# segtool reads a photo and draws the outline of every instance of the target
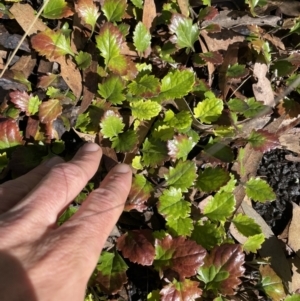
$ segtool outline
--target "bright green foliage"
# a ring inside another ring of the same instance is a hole
[[[203,0],[203,4],[206,5],[211,6],[211,0]]]
[[[169,99],[180,98],[184,96],[190,92],[191,91],[195,81],[195,76],[193,72],[188,70],[174,70],[176,71],[171,71],[162,79],[161,92],[159,96],[158,97],[159,100],[165,100]]]
[[[161,300],[161,296],[160,295],[159,290],[155,290],[151,292],[147,295],[147,301],[159,301]]]
[[[283,300],[286,301],[300,301],[300,294],[294,294],[290,296],[288,296]]]
[[[120,104],[125,100],[125,96],[123,92],[124,86],[123,80],[119,76],[113,75],[109,77],[105,79],[105,80],[102,84],[98,84],[98,93],[105,99],[115,105]]]
[[[101,128],[101,133],[103,134],[104,138],[109,138],[111,139],[117,136],[123,131],[125,125],[122,121],[122,117],[121,117],[113,111],[109,109],[105,114],[100,124]]]
[[[186,160],[189,153],[193,148],[196,144],[191,138],[184,135],[177,135],[179,136],[175,136],[173,140],[169,140],[168,142],[169,156],[173,158],[174,159],[181,159]]]
[[[240,233],[247,237],[262,233],[261,227],[251,218],[247,216],[242,214],[238,214],[238,215],[234,217],[232,221],[235,226]]]
[[[263,233],[259,234],[258,234],[248,237],[247,241],[243,244],[243,249],[248,252],[256,253],[261,247],[261,246],[265,240],[265,237]]]
[[[149,120],[152,118],[157,116],[161,110],[161,105],[154,101],[148,100],[145,101],[141,100],[136,102],[131,103],[131,105],[132,115],[136,118],[142,120]]]
[[[77,213],[77,211],[79,207],[71,205],[63,212],[63,213],[59,218],[57,222],[59,226],[60,225],[62,224],[66,221],[72,216],[73,216],[76,211]]]
[[[152,133],[153,138],[158,139],[163,141],[167,141],[173,138],[175,130],[175,129],[165,124],[161,121],[157,121],[153,127]]]
[[[196,166],[194,162],[190,161],[180,161],[174,166],[176,167],[170,167],[169,172],[166,174],[164,176],[166,180],[168,186],[172,186],[176,188],[180,188],[183,192],[187,191],[189,187],[191,187],[193,183],[196,178]]]
[[[193,239],[198,244],[202,246],[206,249],[209,250],[213,249],[215,246],[219,245],[223,242],[225,235],[225,231],[223,225],[211,222],[210,220],[207,220],[203,222],[198,222],[194,227],[194,229],[191,235],[191,239]]]
[[[258,201],[263,203],[267,201],[272,201],[276,199],[276,196],[272,189],[266,181],[259,178],[251,178],[245,185],[245,190],[248,197],[255,201]]]
[[[91,54],[90,54],[86,52],[80,51],[75,57],[76,62],[79,68],[83,70],[89,67],[91,63],[92,58]]]
[[[142,157],[137,155],[137,156],[134,157],[131,164],[133,168],[136,168],[134,169],[139,170],[143,169],[143,165],[141,163],[141,159]]]
[[[166,224],[168,232],[174,237],[179,236],[190,236],[193,229],[193,220],[189,217],[179,217],[179,218],[175,220],[173,219],[168,220]]]
[[[104,14],[109,22],[116,22],[121,21],[126,11],[127,5],[126,0],[105,0],[103,6],[102,5],[102,10]]]
[[[68,4],[65,0],[49,0],[43,11],[43,15],[45,18],[52,19],[60,19],[72,15],[73,13]]]
[[[36,96],[32,96],[29,98],[28,105],[28,113],[31,115],[33,115],[37,113],[39,109],[39,107],[41,103],[41,101],[37,95]]]
[[[247,101],[248,109],[245,111],[243,113],[246,118],[250,118],[262,116],[267,112],[268,106],[263,105],[263,103],[255,100],[255,98],[249,98]]]
[[[126,130],[128,131],[119,134],[118,137],[112,139],[112,147],[115,148],[117,152],[131,152],[138,142],[138,138],[136,132],[132,130]]]
[[[158,212],[165,217],[167,221],[170,220],[176,220],[181,217],[184,218],[188,217],[190,213],[191,209],[191,207],[190,209],[191,204],[183,199],[182,194],[180,189],[177,189],[173,187],[169,187],[171,188],[169,189],[164,190],[162,195],[159,197],[158,208]]]
[[[221,282],[229,277],[229,272],[225,270],[224,271],[220,270],[222,269],[222,266],[218,267],[212,265],[209,267],[203,267],[199,269],[198,274],[198,278],[206,284],[210,284],[209,285],[207,289],[217,289],[213,286],[218,286],[214,284],[220,282]]]
[[[248,75],[249,72],[248,69],[246,69],[245,65],[240,65],[237,63],[229,67],[226,73],[226,76],[229,78],[242,78]]]
[[[267,295],[268,296],[274,300],[280,300],[284,298],[286,296],[285,293],[284,287],[280,278],[269,265],[265,265],[260,267],[260,272],[262,277],[260,285],[261,287]]]
[[[148,30],[145,25],[141,22],[139,22],[136,26],[136,27],[133,34],[133,39],[134,45],[139,53],[142,53],[147,50],[151,43],[151,36]]]
[[[150,75],[146,74],[140,78],[139,77],[134,81],[128,85],[128,89],[133,95],[145,97],[145,98],[154,96],[158,94],[160,90],[160,84],[158,78],[157,79],[154,75]]]
[[[158,140],[150,139],[146,138],[146,139],[143,144],[142,150],[143,156],[143,164],[146,166],[155,166],[164,162],[167,158],[167,150],[166,145],[165,143]]]
[[[138,8],[142,9],[143,7],[143,0],[131,0],[132,3]]]
[[[166,114],[165,120],[170,126],[177,129],[178,131],[183,132],[184,132],[191,127],[192,123],[192,116],[190,112],[186,111],[182,111],[176,114],[175,114],[170,110],[166,112],[167,115],[167,112],[171,112],[172,118],[170,115],[166,121],[167,116]]]
[[[222,112],[223,108],[223,101],[220,99],[215,97],[215,95],[210,91],[205,93],[205,99],[197,104],[197,107],[194,108],[194,113],[196,118],[200,119],[201,122],[210,124],[212,122],[217,120],[220,116]]]
[[[194,51],[194,44],[198,39],[198,38],[200,31],[197,24],[191,24],[193,23],[192,19],[182,16],[184,15],[177,14],[173,14],[172,18],[171,19],[171,23],[169,26],[171,33],[175,34],[175,35],[172,40],[177,46],[179,49],[182,48],[190,48]]]
[[[198,178],[196,183],[196,187],[200,189],[201,191],[208,192],[215,191],[226,184],[229,181],[230,177],[228,172],[220,167],[212,168],[213,167],[209,167],[199,173]]]
[[[210,199],[205,207],[203,212],[205,216],[206,216],[212,220],[225,222],[227,218],[231,216],[235,209],[235,199],[232,193],[224,192],[218,192],[214,197]]]

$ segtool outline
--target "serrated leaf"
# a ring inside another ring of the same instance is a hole
[[[122,78],[118,76],[114,75],[113,75],[109,77],[105,79],[105,80],[102,84],[98,84],[98,93],[105,99],[115,105],[119,104],[123,104],[122,103],[126,98],[123,92],[124,86],[124,84]]]
[[[249,74],[249,70],[245,68],[245,65],[240,65],[237,63],[236,63],[228,68],[226,73],[226,77],[230,79],[231,78],[237,79],[245,77]]]
[[[195,281],[192,281],[188,279],[184,279],[181,283],[175,279],[174,278],[173,282],[163,287],[163,288],[160,292],[161,297],[161,301],[176,301],[174,300],[187,301],[194,300],[201,296],[202,294],[202,290],[198,287],[199,283]]]
[[[200,21],[207,20],[211,20],[218,15],[218,9],[216,7],[212,7],[208,6],[200,10],[199,12],[198,19]]]
[[[243,113],[246,118],[250,118],[258,116],[261,114],[265,115],[264,114],[264,113],[269,107],[264,105],[262,102],[258,101],[257,101],[253,98],[248,98],[247,101],[248,109],[245,111]]]
[[[199,55],[205,62],[209,62],[215,65],[219,65],[223,63],[223,57],[219,52],[215,51],[214,52],[210,52],[200,53]]]
[[[219,225],[208,220],[201,223],[196,224],[191,235],[191,239],[195,241],[196,241],[196,243],[204,247],[205,249],[210,250],[214,248],[215,246],[220,245],[223,241],[225,236],[225,232],[224,228],[221,224]]]
[[[21,110],[21,111],[26,113],[27,116],[33,115],[38,112],[39,106],[41,102],[38,97],[39,96],[32,96],[28,94],[24,90],[23,92],[19,91],[12,91],[14,92],[10,92],[9,97],[10,95],[10,101],[15,104],[15,106]]]
[[[224,191],[225,192],[232,192],[234,191],[237,180],[235,178],[233,174],[230,174],[230,179],[227,183],[227,184],[220,188],[219,191],[220,192]]]
[[[107,110],[109,111],[106,111],[100,124],[101,129],[101,133],[102,133],[104,138],[108,138],[111,139],[117,136],[118,136],[118,134],[122,133],[125,126],[125,125],[122,120],[122,117],[118,115],[118,114],[111,110]]]
[[[242,214],[239,214],[233,218],[232,222],[240,233],[246,237],[252,236],[254,235],[261,234],[262,232],[261,228],[255,221],[255,220],[247,216]]]
[[[64,34],[59,31],[55,31],[48,29],[35,35],[31,37],[31,42],[32,46],[40,55],[44,56],[48,59],[56,59],[67,54],[74,56],[74,54],[71,48],[69,43]]]
[[[247,140],[253,149],[257,151],[263,152],[263,153],[271,150],[279,146],[280,144],[278,136],[274,133],[271,133],[265,130],[259,129],[261,130],[252,130],[252,131],[247,139]]]
[[[99,10],[93,0],[78,0],[76,7],[76,11],[77,11],[79,16],[84,22],[86,24],[90,25],[92,29],[92,33],[93,33],[95,25],[99,16],[100,16]]]
[[[223,102],[221,99],[214,97],[216,96],[211,95],[211,92],[206,92],[205,94],[206,98],[202,101],[197,104],[197,107],[194,108],[194,113],[196,118],[200,119],[201,122],[211,124],[211,122],[216,121],[220,116],[223,110]]]
[[[129,90],[133,95],[147,98],[155,96],[159,94],[160,90],[160,84],[158,78],[157,79],[154,75],[150,75],[146,74],[140,78],[138,78],[134,81],[128,85]]]
[[[174,166],[176,167],[170,167],[169,172],[166,174],[164,176],[166,180],[167,185],[170,186],[181,189],[183,192],[187,192],[189,187],[191,187],[193,183],[196,178],[196,166],[194,162],[190,161],[180,161]]]
[[[158,208],[158,212],[165,217],[167,221],[170,220],[175,220],[179,218],[179,217],[183,217],[184,218],[189,216],[191,210],[190,205],[191,207],[191,204],[183,199],[182,194],[180,189],[177,189],[173,187],[170,187],[170,189],[166,189],[164,190],[162,195],[159,197],[159,201],[157,206]]]
[[[272,201],[276,199],[276,196],[272,189],[266,181],[259,178],[252,178],[246,182],[245,186],[245,190],[248,197],[255,201],[258,201],[263,203],[267,201]]]
[[[166,122],[172,127],[178,130],[179,131],[185,131],[191,127],[193,121],[191,113],[187,111],[182,111],[174,115],[169,119],[167,120],[165,119]],[[196,141],[191,137],[194,142]]]
[[[121,21],[124,16],[127,6],[126,0],[105,0],[102,7],[102,10],[104,14],[109,22],[116,22]]]
[[[214,195],[214,197],[210,199],[205,207],[203,212],[205,216],[212,220],[225,222],[227,218],[231,216],[235,209],[235,199],[233,194],[232,193],[224,192],[220,192]]]
[[[262,276],[261,284],[260,284],[265,293],[275,301],[279,301],[283,299],[286,295],[284,289],[284,287],[282,281],[274,271],[269,265],[261,265],[259,269]]]
[[[190,277],[195,275],[198,268],[203,265],[203,260],[206,255],[206,250],[201,246],[197,245],[194,241],[186,239],[183,237],[172,238],[169,234],[166,237],[160,240],[156,239],[155,242],[155,251],[156,253],[154,263],[154,268],[162,274],[164,270],[170,269],[178,273],[182,278],[186,277]]]
[[[224,295],[233,295],[237,286],[241,283],[240,277],[244,274],[245,270],[243,266],[244,262],[244,255],[242,249],[240,245],[232,244],[224,244],[220,246],[217,246],[212,250],[210,254],[206,256],[204,265],[198,269],[198,278],[206,284],[206,289]]]
[[[97,269],[98,273],[95,280],[98,285],[103,292],[107,294],[115,294],[120,291],[123,285],[127,280],[126,271],[128,267],[125,262],[120,255],[116,252],[112,253],[103,251],[98,262]]]
[[[165,143],[161,141],[157,140],[151,139],[146,138],[146,139],[143,144],[142,150],[143,156],[143,162],[145,166],[153,166],[153,167],[164,162],[168,157],[167,152],[167,148]]]
[[[172,42],[177,45],[178,48],[190,48],[194,50],[194,44],[198,39],[200,32],[200,31],[197,24],[192,25],[194,24],[193,23],[192,19],[191,19],[179,14],[173,14],[171,20],[169,27],[171,33],[175,34],[172,39]]]
[[[5,118],[0,117],[0,138],[1,136],[0,143],[0,149],[3,150],[22,144],[22,137],[20,133],[19,128],[15,120],[11,119]]]
[[[159,96],[158,97],[159,100],[165,100],[169,99],[180,98],[184,96],[190,92],[195,82],[195,77],[194,73],[188,70],[174,70],[176,71],[171,71],[162,79],[161,92]]]
[[[39,118],[42,123],[50,123],[58,117],[62,112],[62,107],[59,100],[57,99],[48,99],[50,100],[41,103],[39,107]]]
[[[146,204],[145,204],[150,196],[153,189],[152,185],[148,182],[146,178],[142,175],[138,174],[134,176],[130,192],[127,201],[125,205],[125,211],[129,211],[133,209],[134,209],[140,212],[144,211],[147,207]]]
[[[66,18],[74,14],[74,13],[68,3],[64,0],[49,0],[43,11],[43,17],[50,19],[57,19]]]
[[[128,231],[120,237],[118,238],[117,245],[117,249],[122,252],[123,256],[131,261],[131,262],[140,264],[146,266],[152,265],[155,256],[154,239],[152,236],[152,231],[148,229],[142,229],[140,230],[136,230]]]
[[[249,107],[246,102],[240,99],[236,98],[232,99],[230,99],[227,103],[230,110],[234,112],[241,113],[242,113],[248,109]]]
[[[174,237],[181,236],[185,236],[183,237],[190,236],[193,229],[193,220],[189,217],[180,217],[177,219],[169,219],[166,224],[168,232],[169,233]]]
[[[75,57],[76,62],[79,68],[83,70],[89,67],[91,63],[92,59],[92,55],[86,52],[80,51]]]
[[[197,143],[193,142],[192,138],[185,135],[176,135],[173,140],[169,140],[167,144],[168,150],[169,150],[168,154],[171,158],[176,159],[181,159],[186,160],[188,155],[193,148],[196,144]]]
[[[139,53],[142,53],[147,50],[151,43],[151,36],[148,29],[146,27],[142,22],[139,22],[136,26],[134,31],[133,34],[133,39],[134,45],[136,49]]]
[[[262,244],[264,243],[265,239],[265,237],[263,233],[259,234],[257,234],[249,237],[243,245],[243,247],[244,251],[249,252],[255,253],[260,249]]]
[[[121,133],[115,138],[113,138],[112,145],[112,147],[116,149],[117,152],[128,152],[132,151],[137,144],[138,142],[138,137],[136,132],[132,130],[128,130],[125,132]]]
[[[145,101],[141,100],[136,102],[131,103],[132,116],[140,120],[149,120],[152,118],[157,116],[161,110],[162,109],[161,105],[154,101],[148,100]]]
[[[229,181],[230,177],[228,171],[220,167],[212,168],[213,167],[209,167],[204,170],[199,172],[198,178],[197,180],[196,187],[202,191],[206,192],[210,192],[218,190],[219,188],[223,186]]]

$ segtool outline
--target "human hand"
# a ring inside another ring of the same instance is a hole
[[[57,157],[52,159],[21,177],[5,183],[0,186],[0,301],[54,301],[63,300],[70,301],[83,300],[87,282],[97,263],[102,248],[113,227],[122,211],[130,189],[132,173],[128,165],[120,164],[113,168],[102,182],[99,188],[94,190],[76,213],[66,222],[62,226],[57,227],[57,218],[82,189],[97,170],[102,153],[100,148],[95,144],[85,144],[70,162],[64,164],[62,159]]]

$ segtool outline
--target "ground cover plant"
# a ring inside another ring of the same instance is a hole
[[[68,161],[85,141],[92,141],[102,145],[104,156],[96,175],[58,220],[59,225],[68,219],[110,169],[120,161],[130,164],[134,172],[132,188],[120,220],[108,239],[86,292],[86,300],[216,300],[300,300],[299,226],[297,220],[299,214],[299,131],[298,127],[300,110],[298,84],[300,17],[300,4],[296,1],[241,0],[237,1],[201,0],[135,0],[21,1],[0,1],[0,177],[1,183],[20,176],[50,157],[57,155]]]

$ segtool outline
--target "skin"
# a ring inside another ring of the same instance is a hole
[[[0,186],[0,301],[45,301],[62,300],[83,301],[87,283],[96,265],[101,251],[105,242],[121,213],[130,189],[132,174],[129,166],[122,164],[118,165],[111,170],[98,189],[93,191],[75,214],[59,228],[56,224],[57,218],[82,189],[97,170],[102,154],[100,147],[92,143],[84,145],[70,162],[64,164],[61,158],[53,158],[18,179],[7,182]]]

